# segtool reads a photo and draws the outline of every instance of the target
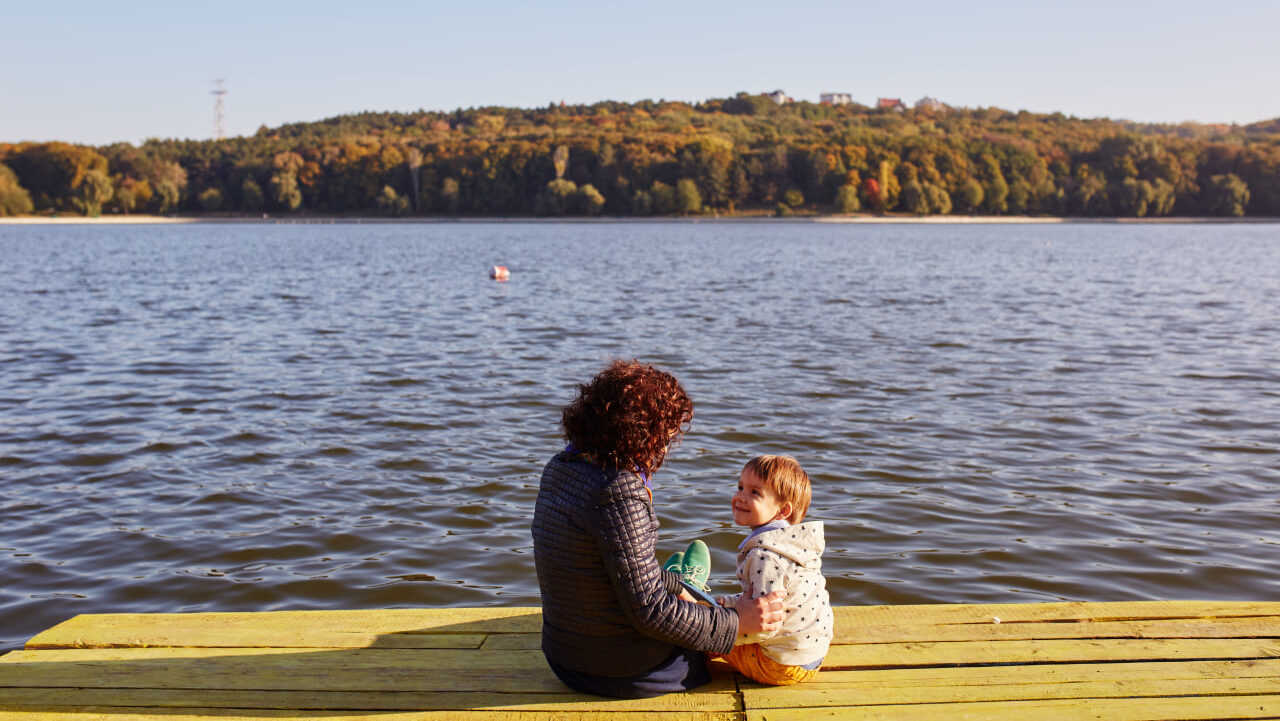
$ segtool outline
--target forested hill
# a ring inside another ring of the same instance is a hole
[[[1014,214],[1088,216],[1280,216],[1280,119],[1247,126],[1153,125],[982,108],[829,106],[803,102],[779,104],[763,95],[743,95],[696,104],[652,101],[522,109],[494,107],[443,112],[365,113],[259,130],[254,136],[202,141],[158,140],[93,148],[62,143],[0,143],[0,215],[31,213],[262,213],[378,215],[657,215],[745,212],[893,212],[915,214]]]

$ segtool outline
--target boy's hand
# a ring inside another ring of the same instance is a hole
[[[780,628],[785,617],[783,601],[783,591],[779,590],[765,596],[754,599],[749,598],[746,593],[739,599],[735,607],[739,617],[739,634],[750,634],[776,631]]]

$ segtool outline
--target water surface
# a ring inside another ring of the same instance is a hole
[[[77,613],[535,604],[537,600],[528,529],[539,469],[558,447],[557,414],[575,388],[612,357],[638,357],[676,372],[697,404],[692,431],[654,480],[664,551],[701,536],[712,546],[717,590],[730,590],[738,530],[726,509],[739,468],[757,452],[795,454],[816,481],[811,518],[827,522],[826,572],[835,604],[1172,599],[1274,599],[1280,591],[1280,403],[1280,227],[1273,225],[1106,225],[515,224],[0,227],[0,649]],[[494,283],[485,272],[495,262],[511,267],[510,283]]]

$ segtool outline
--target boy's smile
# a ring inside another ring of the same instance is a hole
[[[737,492],[732,496],[732,511],[735,524],[754,528],[779,519],[789,517],[791,510],[791,503],[782,503],[774,491],[768,487],[754,474],[745,469],[740,476]]]

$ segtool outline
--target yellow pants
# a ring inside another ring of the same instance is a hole
[[[759,644],[736,645],[728,655],[711,654],[711,658],[719,658],[725,660],[735,669],[749,678],[760,683],[772,685],[791,685],[813,679],[818,673],[818,669],[806,669],[799,666],[788,666],[775,661],[764,654]]]

